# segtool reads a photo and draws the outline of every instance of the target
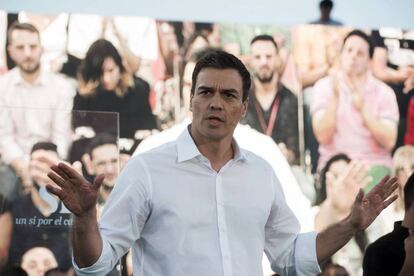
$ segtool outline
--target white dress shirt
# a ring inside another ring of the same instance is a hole
[[[38,78],[34,84],[30,84],[24,81],[21,76],[18,68],[14,68],[4,75],[0,77],[0,153],[3,160],[7,165],[15,159],[21,159],[28,163],[28,157],[32,147],[35,143],[49,141],[55,143],[58,147],[58,151],[62,159],[66,157],[71,138],[71,129],[70,125],[71,113],[75,91],[63,77],[42,71]]]
[[[106,205],[99,223],[99,227],[103,242],[103,250],[97,262],[90,267],[79,269],[74,262],[77,275],[103,275],[111,269],[119,258],[132,246],[133,270],[134,275],[146,276],[151,275],[189,275],[228,276],[233,275],[262,276],[261,262],[263,251],[267,254],[274,271],[281,275],[316,275],[320,272],[316,257],[316,232],[299,234],[300,226],[292,212],[286,204],[282,189],[272,169],[264,160],[252,153],[239,148],[234,140],[235,156],[217,172],[212,169],[209,161],[198,150],[188,131],[186,129],[177,140],[137,156],[130,160],[119,177]]]
[[[279,181],[284,193],[287,204],[299,221],[301,228],[301,232],[314,231],[313,213],[311,211],[311,203],[307,197],[303,194],[297,181],[286,159],[272,138],[255,130],[248,125],[238,124],[234,133],[234,137],[241,148],[248,150],[259,156],[269,163]],[[152,149],[168,142],[174,141],[191,122],[191,119],[185,119],[184,121],[168,129],[150,136],[141,142],[134,153],[134,155],[142,153]]]

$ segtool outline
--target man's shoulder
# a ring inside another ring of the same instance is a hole
[[[281,84],[279,88],[278,87],[278,91],[286,97],[293,98],[297,98],[295,94],[286,86],[282,84]]]
[[[401,237],[396,231],[392,231],[392,232],[386,234],[379,238],[368,246],[367,248],[367,252],[386,252],[395,249],[397,244],[403,244],[404,242],[404,237]]]
[[[5,84],[6,86],[6,84],[14,81],[17,76],[15,75],[18,73],[17,68],[14,68],[1,75],[0,76],[0,83],[2,86],[3,89]]]
[[[371,75],[370,80],[371,84],[374,88],[374,89],[377,94],[388,95],[393,95],[395,94],[392,88],[387,84],[381,80]]]
[[[248,164],[254,167],[265,168],[263,169],[269,170],[273,170],[271,166],[268,161],[267,161],[262,157],[255,153],[249,150],[242,147],[240,147],[240,150],[241,152],[245,157],[248,162]]]
[[[134,162],[140,162],[144,161],[146,163],[150,163],[154,160],[164,160],[169,158],[173,158],[177,156],[176,144],[177,144],[176,140],[174,140],[155,147],[146,151],[140,153],[134,156],[131,160],[132,161],[137,160]]]

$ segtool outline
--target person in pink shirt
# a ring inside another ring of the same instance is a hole
[[[363,32],[359,30],[353,30],[345,37],[341,52],[339,70],[320,80],[314,86],[316,96],[311,104],[312,122],[313,130],[319,143],[319,155],[318,168],[322,168],[329,158],[339,152],[345,153],[352,159],[358,159],[370,166],[378,165],[391,167],[391,151],[396,141],[398,120],[399,116],[397,102],[393,90],[384,83],[373,76],[370,71],[370,63],[373,52],[373,47],[369,37]]]

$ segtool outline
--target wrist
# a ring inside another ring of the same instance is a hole
[[[358,224],[352,220],[351,214],[349,214],[344,220],[340,222],[342,227],[347,230],[348,233],[352,236],[357,232],[360,230]]]

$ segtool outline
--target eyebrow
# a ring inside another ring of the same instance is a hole
[[[227,92],[234,93],[238,94],[238,90],[233,88],[223,88],[225,89],[220,89],[220,92]],[[207,86],[201,85],[196,88],[196,90],[204,89],[205,90],[214,90],[214,87]]]

